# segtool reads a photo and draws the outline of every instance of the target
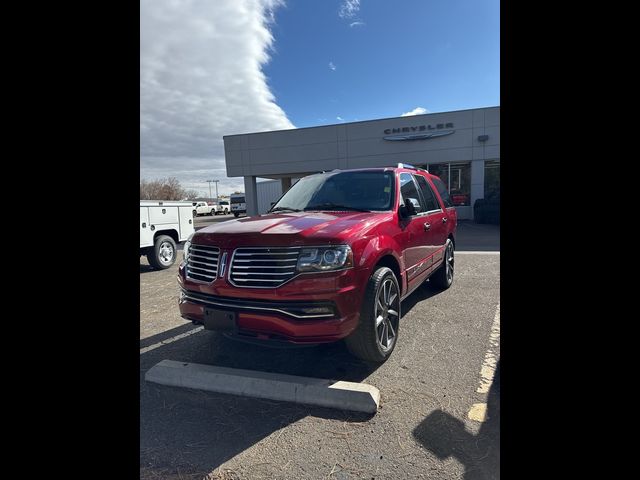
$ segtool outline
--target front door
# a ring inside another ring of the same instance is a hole
[[[424,280],[430,269],[432,252],[430,246],[433,242],[428,221],[424,215],[426,213],[424,200],[418,190],[417,185],[411,174],[402,172],[400,176],[401,201],[406,206],[411,204],[415,210],[415,214],[401,220],[401,226],[408,234],[405,238],[407,239],[403,253],[407,282],[407,294],[419,286]]]

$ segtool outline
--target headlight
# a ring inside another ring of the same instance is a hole
[[[298,260],[297,267],[297,272],[304,272],[327,271],[353,267],[353,256],[351,248],[345,244],[340,246],[329,246],[323,247],[303,248],[300,253]]]
[[[184,244],[183,249],[183,258],[185,262],[188,260],[189,252],[191,244],[191,241],[194,234],[192,233],[188,238]]]

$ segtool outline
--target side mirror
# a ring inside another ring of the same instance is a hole
[[[274,206],[276,202],[271,202],[270,205],[272,208]]]
[[[407,199],[404,205],[400,205],[399,210],[399,214],[401,218],[407,218],[409,217],[417,214],[417,211],[414,205],[413,200],[415,199]]]
[[[405,201],[404,207],[407,215],[405,216],[412,216],[417,214],[416,204],[418,204],[419,205],[416,199],[410,198],[406,198]]]

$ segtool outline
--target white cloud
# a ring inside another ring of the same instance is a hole
[[[261,67],[268,62],[274,40],[269,27],[274,20],[273,11],[282,4],[282,0],[218,0],[210,2],[195,0],[140,0],[140,165],[142,178],[177,177],[185,187],[208,193],[207,179],[220,178],[219,193],[226,193],[243,188],[243,178],[227,179],[224,158],[223,135],[270,130],[294,128],[269,88]]]
[[[430,113],[428,110],[422,107],[417,107],[412,110],[408,112],[403,113],[401,116],[403,117],[423,114]]]
[[[351,18],[355,17],[358,12],[360,8],[360,0],[344,0],[340,7],[338,13],[339,17],[345,19]]]
[[[358,26],[362,26],[366,24],[362,21],[356,21],[349,24],[350,27]]]
[[[342,122],[346,121],[342,118],[343,117],[338,116],[337,115],[336,119]]]
[[[336,70],[336,66],[332,63],[334,62],[329,62],[329,68],[334,71]]]

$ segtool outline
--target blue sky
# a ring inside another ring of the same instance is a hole
[[[140,0],[140,175],[146,179],[177,177],[184,187],[209,195],[207,179],[220,179],[219,188],[221,195],[244,189],[242,177],[226,177],[223,136],[228,135],[400,116],[419,107],[437,112],[499,105],[499,1],[493,0]]]
[[[290,1],[275,12],[275,23],[271,29],[275,39],[271,60],[264,70],[277,103],[297,127],[339,123],[338,116],[347,121],[363,120],[396,116],[420,106],[434,112],[499,105],[500,84],[499,69],[499,2],[494,0],[401,0],[361,0],[358,10],[352,18],[340,18],[338,11],[345,0]],[[336,70],[328,67],[331,61]],[[355,21],[364,23],[351,26]]]

